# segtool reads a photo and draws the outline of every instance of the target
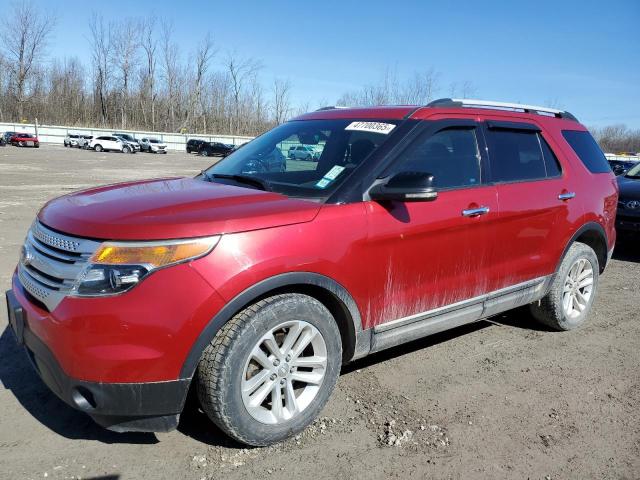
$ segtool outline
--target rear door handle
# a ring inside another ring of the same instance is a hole
[[[565,192],[567,193],[562,193],[558,195],[558,199],[564,201],[569,200],[575,197],[576,196],[575,192]]]
[[[490,209],[489,207],[484,206],[482,207],[462,210],[462,216],[467,217],[474,217],[482,215],[489,213]]]

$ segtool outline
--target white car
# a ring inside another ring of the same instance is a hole
[[[130,153],[134,152],[133,147],[127,142],[120,138],[113,136],[100,136],[92,139],[89,143],[89,148],[94,150],[98,152],[105,151],[119,151],[125,153]]]
[[[140,143],[141,151],[145,151],[151,153],[167,153],[167,145],[163,143],[159,140],[154,138],[143,138],[138,142]]]
[[[313,161],[318,159],[318,155],[316,151],[312,147],[305,145],[296,145],[289,148],[288,153],[288,157],[291,159],[300,160],[304,160]]]

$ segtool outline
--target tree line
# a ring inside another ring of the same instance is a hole
[[[155,17],[128,18],[107,22],[95,13],[89,18],[87,39],[90,47],[90,60],[86,63],[77,58],[47,59],[48,45],[55,27],[55,20],[39,11],[32,2],[15,3],[11,12],[4,12],[0,27],[0,121],[34,121],[50,124],[197,133],[215,132],[242,135],[255,135],[283,121],[293,113],[290,80],[278,77],[267,87],[260,80],[261,64],[258,60],[219,50],[209,35],[203,37],[192,52],[185,52],[175,40],[172,23]]]
[[[42,13],[32,2],[25,0],[4,12],[0,24],[0,121],[38,121],[43,124],[177,132],[257,135],[292,116],[330,103],[293,105],[291,96],[292,84],[288,78],[277,78],[267,84],[261,76],[262,65],[259,60],[219,49],[207,33],[191,52],[185,52],[176,40],[171,22],[158,17],[124,18],[107,22],[94,12],[89,19],[87,40],[90,47],[90,58],[84,62],[75,57],[60,59],[47,57],[49,42],[56,26],[55,18]],[[408,78],[401,78],[396,69],[386,68],[378,80],[342,95],[335,104],[357,106],[393,104],[425,104],[437,97],[467,97],[476,95],[476,89],[470,81],[454,82],[444,87],[440,73],[432,69],[414,72]],[[631,130],[622,125],[591,129],[604,150],[609,152],[640,151],[640,130]]]

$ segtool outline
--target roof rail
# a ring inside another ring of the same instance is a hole
[[[321,111],[331,110],[336,109],[341,109],[350,108],[347,106],[324,106],[326,107],[317,108],[319,109],[315,110],[316,112]]]
[[[503,102],[479,100],[475,99],[462,99],[442,98],[431,102],[426,105],[428,107],[459,107],[482,108],[515,111],[522,111],[526,113],[549,115],[559,118],[563,118],[578,121],[576,117],[569,112],[551,108],[524,104]]]

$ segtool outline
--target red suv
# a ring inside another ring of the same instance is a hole
[[[245,444],[266,445],[296,434],[312,421],[326,403],[344,363],[393,346],[528,304],[534,316],[552,329],[569,330],[584,324],[596,294],[599,278],[613,250],[618,189],[605,157],[585,127],[567,112],[526,105],[445,99],[421,107],[329,108],[304,115],[263,134],[195,178],[169,178],[105,186],[67,195],[46,203],[28,233],[8,296],[10,323],[45,383],[67,403],[89,414],[99,424],[117,431],[162,431],[176,428],[190,385],[196,389],[204,412],[226,433]],[[319,157],[313,161],[281,158],[296,146],[311,146]]]

